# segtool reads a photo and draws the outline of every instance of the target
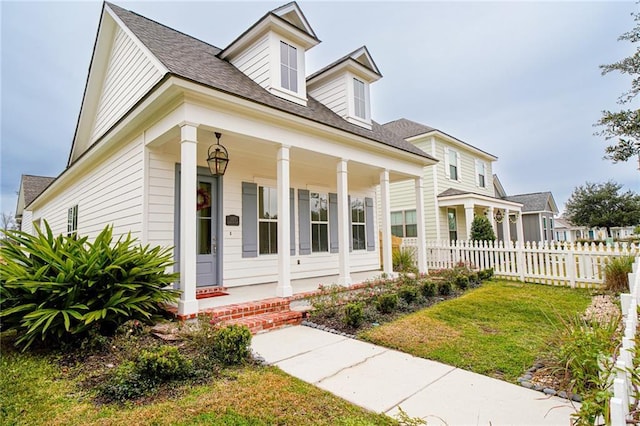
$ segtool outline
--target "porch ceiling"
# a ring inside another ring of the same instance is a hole
[[[241,134],[229,132],[223,132],[220,143],[228,149],[230,161],[229,170],[239,166],[248,167],[256,177],[275,179],[276,175],[277,155],[279,144]],[[334,188],[336,184],[336,169],[339,158],[332,155],[294,147],[290,148],[290,171],[292,180],[304,180],[311,186]],[[349,178],[349,187],[354,188],[366,188],[379,184],[381,168],[352,160],[348,162]],[[180,131],[178,127],[174,127],[163,135],[161,144],[153,143],[152,148],[174,156],[178,163],[180,158]],[[198,145],[197,152],[198,166],[207,167],[206,161],[208,148],[217,142],[213,131],[199,126],[197,131]],[[391,182],[410,179],[414,177],[400,172],[390,170],[389,176]]]

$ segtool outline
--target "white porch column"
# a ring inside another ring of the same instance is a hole
[[[291,284],[290,263],[290,193],[289,195],[290,181],[289,146],[283,145],[278,149],[277,160],[277,206],[278,220],[277,233],[278,255],[278,283],[276,289],[276,295],[279,297],[290,297],[293,293]]]
[[[348,200],[348,179],[347,160],[341,159],[337,165],[337,183],[338,215],[339,251],[339,272],[338,285],[347,286],[351,285],[349,250],[351,234],[349,223],[350,208]]]
[[[502,223],[503,233],[503,239],[505,243],[510,242],[511,238],[510,233],[510,218],[509,220],[510,211],[507,209],[505,209],[504,218]]]
[[[180,200],[180,287],[181,293],[178,308],[178,314],[183,315],[197,314],[198,310],[198,303],[196,299],[196,231],[197,177],[197,126],[192,124],[181,124],[181,140],[180,147],[181,151]]]
[[[469,240],[471,239],[471,232],[472,222],[474,218],[474,204],[472,203],[466,203],[464,204],[465,212],[466,234],[466,239]]]
[[[423,184],[424,182],[422,177],[417,177],[415,180],[415,195],[417,231],[417,254],[418,271],[421,273],[428,273],[426,254],[425,224],[424,203],[424,189]]]
[[[390,200],[389,177],[389,171],[385,169],[380,173],[381,205],[382,244],[381,251],[382,249],[383,272],[389,276],[393,276],[392,253],[392,242],[390,226]]]
[[[524,245],[524,239],[523,224],[522,213],[519,213],[518,216],[516,226],[517,237],[517,241],[522,242],[520,243]]]
[[[494,207],[490,206],[488,209],[489,221],[494,232],[494,234],[498,235],[497,234],[497,231],[496,224],[494,216]]]

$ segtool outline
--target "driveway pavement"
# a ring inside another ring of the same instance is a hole
[[[409,416],[425,418],[429,425],[570,425],[570,415],[575,409],[572,403],[560,398],[547,396],[539,392],[440,363],[415,357],[404,353],[304,326],[295,326],[253,336],[252,348],[270,364],[275,365],[292,375],[328,391],[364,408],[395,417],[400,406]]]

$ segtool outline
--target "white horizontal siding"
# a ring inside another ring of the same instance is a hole
[[[242,72],[264,88],[268,88],[271,84],[270,79],[269,36],[267,34],[257,41],[240,55],[232,59],[231,63]]]
[[[462,148],[458,146],[454,146],[436,138],[436,156],[440,161],[436,166],[438,173],[438,194],[449,188],[472,192],[492,197],[495,195],[492,180],[492,171],[491,162],[483,160],[486,164],[485,179],[485,188],[479,187],[476,182],[476,160],[481,159],[471,151]],[[447,162],[445,159],[445,148],[456,151],[460,157],[459,181],[449,179],[446,175]]]
[[[121,28],[118,28],[115,35],[109,60],[96,112],[96,116],[90,138],[91,143],[101,136],[153,87],[162,77],[162,72]]]
[[[171,247],[175,245],[174,236],[175,186],[175,170],[176,158],[172,155],[157,151],[150,150],[148,153],[148,194],[147,198],[148,202],[147,211],[147,243],[153,246]]]
[[[106,155],[100,163],[67,180],[66,188],[42,207],[33,212],[33,220],[43,219],[47,221],[55,234],[67,233],[67,214],[70,207],[78,204],[78,233],[92,239],[107,225],[114,225],[114,237],[131,232],[134,237],[140,238],[142,226],[142,137],[139,137]]]
[[[32,216],[32,212],[28,210],[23,210],[20,229],[22,231],[29,234],[34,234],[35,232],[33,228]]]
[[[348,113],[346,77],[342,75],[329,81],[318,87],[310,91],[309,94],[324,105],[329,108],[341,117],[346,117]]]

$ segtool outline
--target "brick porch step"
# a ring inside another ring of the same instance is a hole
[[[303,319],[303,313],[301,312],[286,310],[288,311],[273,312],[258,314],[241,318],[225,320],[221,324],[230,325],[235,324],[240,325],[244,325],[248,327],[252,334],[256,334],[262,332],[291,325],[299,325]]]
[[[222,322],[271,313],[277,313],[289,310],[290,301],[285,298],[271,298],[258,301],[235,304],[220,307],[206,310],[205,313],[211,315],[213,322]]]

